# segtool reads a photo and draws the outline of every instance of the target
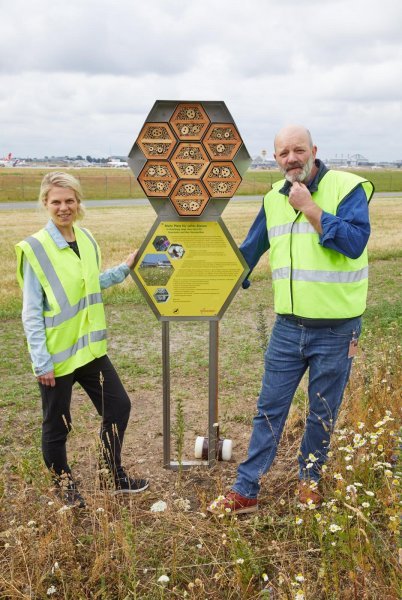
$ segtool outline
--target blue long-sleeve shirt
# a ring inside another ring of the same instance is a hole
[[[24,256],[23,267],[24,278],[23,293],[23,301],[22,320],[25,333],[29,345],[31,358],[34,370],[36,376],[40,376],[53,370],[53,363],[46,345],[46,338],[43,311],[48,308],[42,287],[35,273],[29,263]],[[120,283],[126,278],[130,270],[126,263],[123,263],[118,266],[107,270],[99,275],[100,288],[105,289],[115,284]],[[69,245],[51,219],[47,224],[45,228],[49,233],[56,245],[61,249],[68,247]]]
[[[322,234],[319,235],[319,242],[323,247],[330,248],[339,252],[350,258],[359,258],[367,244],[370,233],[370,226],[367,197],[363,188],[360,184],[341,202],[335,215],[323,211],[321,219]],[[270,247],[264,206],[262,206],[253,223],[245,239],[241,245],[240,249],[250,269],[249,276],[259,261],[261,257]],[[316,164],[318,168],[317,174],[307,187],[311,193],[317,191],[319,182],[328,170],[322,161],[317,159]],[[288,195],[291,187],[290,183],[286,181],[280,192]],[[243,288],[248,288],[250,284],[249,279],[244,279]]]

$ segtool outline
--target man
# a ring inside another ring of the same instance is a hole
[[[309,412],[299,454],[299,501],[319,504],[322,499],[318,485],[322,466],[326,459],[331,435],[349,376],[361,329],[361,317],[366,305],[368,268],[366,247],[370,232],[368,205],[374,191],[371,183],[351,173],[330,170],[316,157],[317,149],[307,128],[292,125],[281,129],[274,139],[275,158],[285,178],[275,184],[265,197],[263,206],[240,249],[252,271],[263,253],[270,248],[270,260],[274,293],[274,305],[277,316],[265,357],[265,369],[247,459],[238,468],[237,480],[226,497],[220,496],[207,509],[213,513],[249,513],[258,510],[259,479],[272,465],[295,391],[304,373],[309,369]]]

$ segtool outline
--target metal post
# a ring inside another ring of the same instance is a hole
[[[208,463],[209,467],[213,467],[218,457],[218,442],[219,438],[218,415],[218,354],[219,332],[219,321],[210,321],[209,334],[209,424],[208,437],[209,441],[208,448]]]
[[[162,358],[163,380],[163,464],[165,468],[170,468],[170,439],[171,435],[170,426],[170,356],[169,325],[169,321],[162,321]]]

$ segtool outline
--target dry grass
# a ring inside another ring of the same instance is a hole
[[[324,482],[326,504],[319,510],[303,510],[294,500],[297,477],[297,453],[306,414],[305,384],[298,390],[273,470],[264,478],[260,512],[252,516],[218,519],[204,516],[207,502],[231,485],[238,462],[245,456],[262,370],[262,344],[273,319],[269,272],[265,258],[256,270],[250,291],[238,293],[220,324],[220,424],[224,436],[234,439],[234,460],[208,472],[200,468],[181,475],[162,469],[162,444],[160,326],[131,281],[106,294],[110,339],[110,353],[133,402],[134,409],[125,441],[124,458],[127,468],[151,477],[151,490],[130,500],[119,500],[99,490],[95,457],[99,421],[81,389],[74,390],[73,407],[74,430],[69,441],[70,458],[88,502],[86,511],[64,510],[51,491],[50,481],[40,455],[40,412],[38,394],[29,365],[19,318],[20,294],[13,279],[14,261],[12,244],[43,225],[43,216],[32,211],[3,213],[3,234],[0,245],[0,275],[3,282],[0,304],[3,310],[0,415],[0,598],[129,599],[182,598],[224,600],[228,599],[395,600],[400,596],[398,554],[398,493],[400,482],[396,453],[402,379],[397,315],[399,299],[398,264],[400,235],[395,226],[402,213],[402,202],[379,199],[372,204],[371,283],[368,312],[361,347],[343,405]],[[171,341],[173,420],[178,406],[184,423],[183,454],[190,459],[195,435],[203,435],[206,427],[208,348],[206,323],[172,324]],[[105,267],[115,264],[142,241],[155,218],[152,208],[140,208],[89,210],[84,224],[92,230],[101,245]],[[222,216],[237,242],[241,240],[258,209],[258,204],[230,205]],[[167,511],[157,514],[150,512],[151,505],[159,499],[167,502]],[[165,585],[158,579],[164,574],[170,579]]]

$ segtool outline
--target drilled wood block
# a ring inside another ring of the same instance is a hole
[[[147,196],[154,197],[168,197],[174,186],[177,182],[177,177],[172,166],[169,162],[165,161],[148,160],[144,166],[138,178],[139,183]]]
[[[227,161],[225,162],[212,162],[208,168],[203,178],[203,182],[211,197],[216,198],[232,198],[240,184],[242,179],[237,170],[232,162]]]
[[[210,163],[209,158],[203,146],[199,143],[188,143],[180,142],[170,159],[179,178],[186,179],[190,179],[201,178]]]
[[[203,144],[212,160],[232,160],[236,154],[238,149],[242,144],[242,140],[234,124],[230,123],[211,124],[203,141]]]
[[[199,141],[204,136],[210,121],[205,111],[200,103],[180,103],[177,107],[173,115],[169,121],[173,130],[180,141]]]
[[[152,159],[166,159],[171,155],[172,151],[176,144],[176,139],[168,123],[151,123],[149,122],[144,125],[136,141],[146,158]]]
[[[209,200],[209,196],[201,181],[195,179],[191,180],[180,180],[173,192],[171,196],[171,200],[177,212],[181,216],[198,216],[201,214]]]

